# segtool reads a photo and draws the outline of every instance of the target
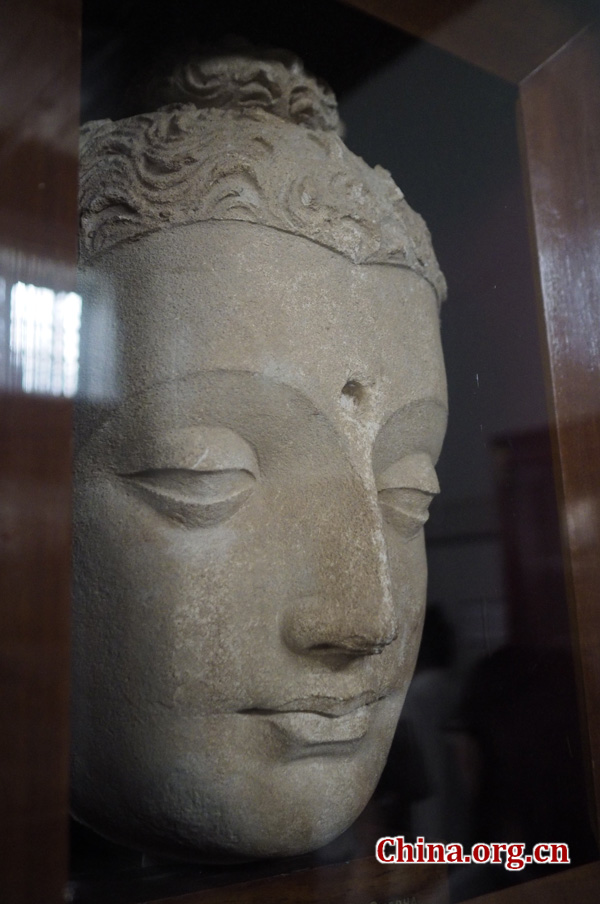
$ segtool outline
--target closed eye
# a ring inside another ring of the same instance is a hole
[[[429,507],[434,495],[415,488],[387,488],[378,492],[379,503],[386,521],[392,525],[405,539],[410,539],[417,535],[429,517]]]
[[[130,487],[159,513],[172,520],[189,527],[210,527],[227,520],[243,505],[253,490],[256,480],[253,474],[244,469],[229,469],[206,471],[199,471],[191,469],[155,469],[120,475]]]
[[[439,493],[439,486],[433,463],[429,455],[424,452],[406,456],[386,469],[377,479],[378,499],[384,517],[405,539],[411,539],[417,535],[429,517],[429,507],[434,496]]]

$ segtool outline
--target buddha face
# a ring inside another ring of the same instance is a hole
[[[360,265],[304,239],[259,226],[228,221],[163,230],[107,252],[93,270],[94,292],[115,298],[119,360],[119,398],[111,417],[84,439],[76,455],[73,800],[76,815],[110,837],[153,852],[217,862],[300,853],[324,845],[353,822],[367,802],[383,768],[415,662],[424,610],[426,578],[423,526],[437,484],[434,470],[446,424],[446,394],[436,301],[429,283],[410,271],[386,265]]]

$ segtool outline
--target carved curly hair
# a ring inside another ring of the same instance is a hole
[[[284,51],[264,51],[246,47],[200,56],[177,67],[171,76],[152,85],[153,103],[160,109],[118,121],[104,120],[86,124],[81,131],[80,178],[80,260],[84,264],[113,246],[165,228],[212,220],[237,220],[263,225],[301,236],[343,254],[355,263],[382,263],[408,268],[423,276],[433,287],[440,302],[446,296],[445,280],[438,267],[425,222],[410,207],[388,172],[380,167],[371,168],[344,145],[334,93],[305,72],[299,59]]]

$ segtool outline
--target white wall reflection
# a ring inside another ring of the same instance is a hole
[[[26,392],[66,396],[74,396],[78,386],[81,315],[81,296],[73,292],[55,292],[50,289],[17,282],[11,287],[9,314],[10,329],[9,346],[10,352],[9,371],[11,384],[20,386]]]

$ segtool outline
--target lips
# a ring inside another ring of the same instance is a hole
[[[372,706],[385,695],[367,691],[353,698],[343,699],[324,696],[314,696],[287,701],[272,708],[259,708],[244,710],[242,714],[265,720],[294,745],[309,747],[325,745],[346,745],[359,742],[367,733],[372,716]]]
[[[307,746],[335,744],[346,744],[360,741],[367,732],[370,720],[370,713],[367,706],[363,706],[351,713],[341,716],[328,716],[312,712],[296,712],[274,713],[266,717],[274,727],[284,734],[288,740],[296,744]]]

